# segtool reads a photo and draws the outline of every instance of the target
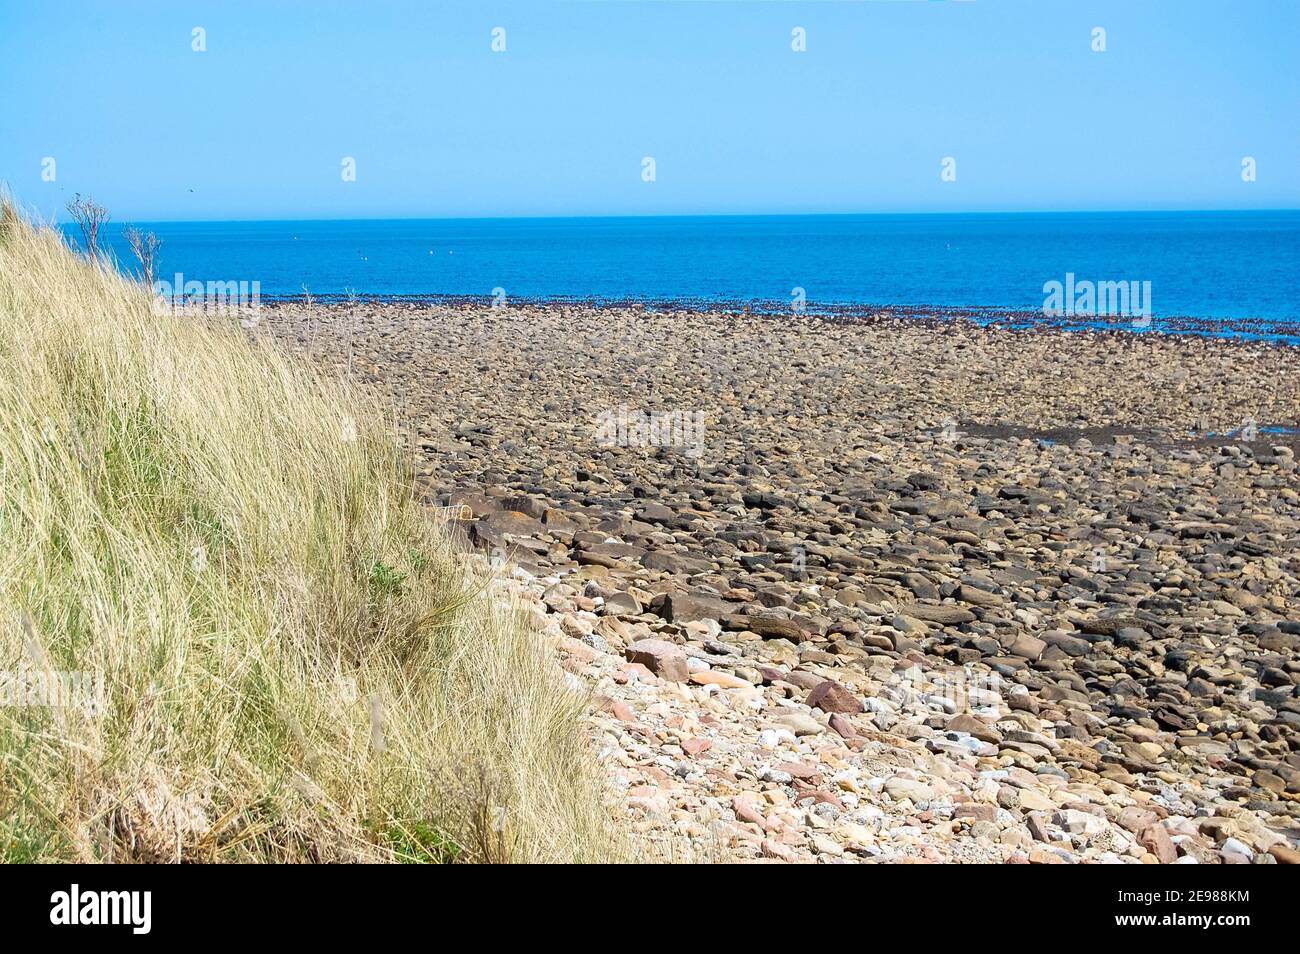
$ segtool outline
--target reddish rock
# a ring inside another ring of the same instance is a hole
[[[625,723],[632,723],[637,721],[635,713],[630,706],[623,702],[615,700],[609,705],[609,710],[616,718]]]
[[[761,852],[764,857],[772,858],[786,862],[792,862],[796,860],[796,854],[790,848],[770,839],[764,839],[761,844]]]
[[[795,777],[793,787],[796,793],[795,798],[796,802],[809,798],[834,806],[838,809],[842,809],[843,805],[839,799],[829,792],[825,790],[806,783]]]
[[[645,666],[639,663],[633,662],[625,666],[613,676],[615,683],[624,684],[634,680],[641,681],[648,681],[653,677],[653,673]]]
[[[851,740],[856,739],[858,735],[850,719],[843,714],[835,713],[830,716],[829,721],[830,728],[843,738],[847,740]]]
[[[856,714],[864,711],[863,703],[854,693],[832,680],[825,680],[811,691],[806,701],[810,707],[819,708],[829,713]]]
[[[762,839],[762,835],[745,826],[728,822],[721,822],[720,824],[733,838],[752,843],[760,842]]]
[[[695,738],[683,740],[681,746],[684,752],[690,757],[695,758],[707,751],[712,747],[712,741],[707,739]]]
[[[992,822],[996,820],[998,808],[995,804],[987,803],[964,803],[954,806],[953,817],[959,819],[967,819]]]
[[[738,820],[742,822],[757,825],[761,828],[766,828],[766,820],[762,813],[755,807],[751,800],[737,795],[733,800],[733,809]]]
[[[946,727],[948,731],[963,732],[977,739],[993,744],[998,744],[1002,742],[1002,734],[995,728],[973,716],[964,713],[959,714],[949,721]]]
[[[784,772],[790,775],[794,778],[807,780],[815,777],[819,774],[817,766],[804,763],[792,762],[784,762],[775,766],[775,770]]]
[[[1149,826],[1138,833],[1138,841],[1152,853],[1163,864],[1171,864],[1177,861],[1178,853],[1163,824],[1158,823]]]
[[[813,673],[801,670],[792,670],[791,672],[783,674],[779,680],[806,690],[812,690],[823,682],[824,678]]]
[[[677,645],[661,639],[643,639],[632,643],[625,651],[625,657],[631,662],[641,664],[660,677],[668,681],[685,682],[689,676],[686,654]]]
[[[676,779],[663,770],[656,766],[643,766],[642,770],[646,777],[666,788],[674,787],[676,783]]]

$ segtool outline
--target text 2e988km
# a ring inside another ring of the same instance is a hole
[[[1249,890],[1198,890],[1189,892],[1167,891],[1167,900],[1182,901],[1193,903],[1213,903],[1236,902],[1245,903],[1249,901]]]

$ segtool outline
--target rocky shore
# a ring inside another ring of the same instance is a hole
[[[1300,437],[1300,349],[1185,336],[1015,331],[950,321],[929,325],[880,313],[836,319],[590,307],[584,305],[356,304],[263,306],[255,327],[395,406],[429,504],[446,507],[453,531],[535,607],[563,666],[592,695],[591,731],[630,825],[677,857],[916,861],[1294,863],[1300,855]]]

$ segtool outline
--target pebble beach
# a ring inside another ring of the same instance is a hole
[[[1300,859],[1300,436],[1300,349],[1274,343],[1117,331],[1068,332],[914,320],[883,310],[827,317],[569,304],[379,302],[264,304],[254,327],[333,376],[346,376],[393,412],[424,500],[445,510],[454,539],[531,609],[557,663],[587,700],[591,746],[607,770],[613,811],[666,857],[713,860],[1073,863],[1294,863]]]

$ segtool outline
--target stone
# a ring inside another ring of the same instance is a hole
[[[983,607],[999,607],[1005,604],[1004,598],[994,593],[963,583],[958,589],[956,597],[963,602]]]
[[[734,624],[757,634],[765,639],[773,639],[784,638],[796,643],[803,642],[807,637],[807,633],[792,620],[770,617],[752,616],[734,617]]]
[[[678,622],[709,619],[718,620],[729,613],[729,606],[722,600],[702,595],[678,593],[666,594],[651,604],[651,609],[667,621]]]
[[[702,685],[712,685],[727,689],[752,688],[752,684],[737,676],[716,670],[707,670],[691,673],[689,678],[691,682]]]
[[[1138,841],[1152,853],[1161,864],[1172,864],[1178,860],[1178,853],[1163,824],[1158,823],[1149,826],[1137,833]]]
[[[641,664],[661,678],[674,682],[683,682],[688,679],[689,673],[686,655],[680,647],[663,639],[640,639],[629,645],[623,654],[631,662]]]
[[[711,740],[700,738],[690,738],[682,741],[681,746],[684,752],[689,756],[693,758],[697,758],[712,748],[713,744]]]
[[[792,732],[796,737],[819,734],[824,732],[824,727],[812,717],[801,713],[792,712],[776,717],[773,721]]]
[[[830,728],[840,736],[847,740],[856,739],[858,735],[851,721],[843,714],[836,713],[831,715],[828,721]]]
[[[641,605],[634,595],[624,592],[614,594],[606,599],[603,608],[603,612],[608,615],[639,615],[643,610]]]
[[[1058,826],[1071,833],[1090,836],[1099,834],[1106,829],[1107,825],[1105,819],[1091,813],[1072,809],[1066,809],[1055,812],[1054,821]]]
[[[1278,863],[1291,865],[1300,864],[1300,850],[1279,843],[1271,846],[1268,850],[1269,853]]]
[[[1033,840],[1040,842],[1048,842],[1052,840],[1051,834],[1044,817],[1040,814],[1036,812],[1031,812],[1026,819],[1026,826]]]
[[[885,791],[896,800],[908,799],[914,803],[927,802],[934,798],[932,787],[922,782],[903,778],[895,776],[887,779],[884,785]]]
[[[864,711],[864,705],[857,695],[850,690],[832,680],[824,680],[811,691],[806,700],[806,704],[814,708],[818,708],[829,713],[848,714],[856,714]]]
[[[954,806],[953,817],[957,819],[966,819],[993,822],[997,819],[998,806],[990,803],[964,803]]]
[[[938,604],[907,603],[899,606],[899,612],[906,616],[927,622],[932,622],[947,626],[973,621],[978,617],[970,611],[958,606],[950,604]]]
[[[1007,650],[1010,654],[1031,660],[1037,660],[1047,648],[1047,643],[1042,640],[1025,633],[1018,633],[1012,643]]]
[[[975,738],[994,744],[1000,743],[1002,739],[1002,734],[982,720],[963,712],[952,718],[946,725],[947,731],[969,734]]]
[[[767,819],[758,809],[752,799],[740,796],[736,796],[732,801],[733,809],[739,821],[749,824],[754,824],[762,828],[767,828]]]
[[[1020,801],[1022,809],[1029,812],[1051,812],[1056,808],[1055,803],[1049,798],[1038,790],[1030,788],[1020,789]]]
[[[1117,819],[1117,823],[1125,830],[1136,833],[1158,823],[1159,818],[1156,812],[1130,805],[1122,810]]]

